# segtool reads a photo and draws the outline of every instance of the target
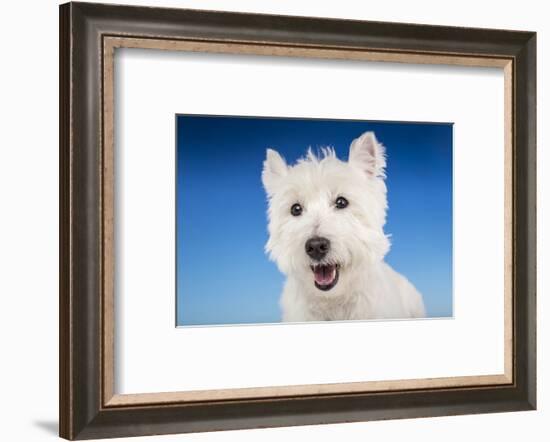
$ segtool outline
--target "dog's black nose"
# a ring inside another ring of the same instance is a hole
[[[324,258],[330,249],[330,242],[328,239],[321,237],[313,237],[308,240],[305,244],[305,249],[307,254],[313,259],[318,261]]]

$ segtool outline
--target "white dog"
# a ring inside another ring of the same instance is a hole
[[[268,149],[261,178],[268,197],[269,238],[265,249],[287,277],[281,300],[284,321],[300,322],[311,321],[425,317],[425,312],[422,297],[412,284],[382,260],[391,246],[383,230],[387,206],[386,188],[384,180],[385,151],[372,132],[366,132],[351,143],[348,163],[339,160],[331,148],[323,149],[320,157],[310,152],[294,166],[288,166],[278,152]]]

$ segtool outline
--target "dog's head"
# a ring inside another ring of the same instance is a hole
[[[307,156],[292,166],[288,165],[278,152],[268,149],[262,175],[262,180],[268,197],[269,239],[266,245],[266,250],[282,272],[300,279],[303,284],[310,284],[314,292],[336,295],[345,291],[345,287],[365,265],[382,259],[389,249],[389,242],[383,230],[385,222],[387,203],[384,179],[385,159],[384,149],[372,132],[366,132],[351,143],[348,162],[340,161],[332,148],[323,149],[321,155],[317,156],[309,150]]]

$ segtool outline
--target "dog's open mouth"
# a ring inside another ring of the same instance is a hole
[[[335,286],[338,281],[339,269],[339,265],[335,264],[320,264],[311,266],[314,276],[314,282],[316,287],[320,290],[327,291],[331,289]]]

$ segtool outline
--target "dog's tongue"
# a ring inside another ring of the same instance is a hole
[[[333,265],[319,265],[314,268],[314,278],[316,283],[323,286],[328,285],[332,283],[335,277],[336,271],[336,267]]]

